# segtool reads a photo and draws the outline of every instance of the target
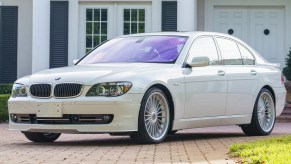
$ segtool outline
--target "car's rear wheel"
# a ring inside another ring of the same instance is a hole
[[[142,144],[154,144],[162,142],[166,137],[168,133],[170,121],[170,107],[167,98],[163,92],[163,91],[157,88],[150,88],[146,93],[141,103],[141,106],[139,114],[138,127],[138,131],[133,133],[131,136],[131,138],[134,142]]]
[[[274,99],[271,93],[268,89],[263,88],[260,92],[256,100],[255,106],[253,112],[251,124],[241,126],[242,129],[245,134],[251,136],[261,136],[270,134],[272,132],[275,122],[276,117],[276,113]]]
[[[28,140],[35,142],[53,142],[59,138],[61,134],[59,133],[47,133],[31,132],[22,132]]]

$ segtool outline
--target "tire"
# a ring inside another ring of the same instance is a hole
[[[269,135],[272,131],[274,127],[275,123],[276,115],[275,104],[274,99],[272,94],[268,89],[264,88],[259,92],[259,93],[254,107],[251,124],[245,125],[241,125],[242,130],[246,135],[251,136],[262,136]]]
[[[132,141],[139,144],[156,144],[162,142],[167,136],[169,128],[170,122],[170,107],[167,98],[163,92],[163,91],[157,88],[150,88],[146,93],[141,103],[141,104],[138,121],[138,131],[133,133],[130,137],[131,137]]]
[[[53,142],[59,138],[61,134],[59,133],[47,133],[31,132],[22,132],[28,140],[32,141],[33,142]]]

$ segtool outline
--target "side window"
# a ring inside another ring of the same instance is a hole
[[[238,43],[239,49],[243,59],[244,65],[255,65],[255,61],[254,57],[250,51],[243,46],[239,44]]]
[[[221,38],[217,38],[218,46],[219,46],[222,57],[222,58],[224,65],[243,65],[243,63],[241,55],[237,45],[236,42],[233,41],[228,39]]]
[[[187,60],[187,63],[190,63],[194,57],[201,57],[205,56],[209,57],[210,62],[209,65],[217,65],[219,64],[219,60],[217,51],[215,43],[212,37],[203,37],[196,39],[193,44],[191,48],[190,47],[189,56]]]

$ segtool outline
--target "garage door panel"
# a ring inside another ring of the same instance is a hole
[[[264,25],[262,24],[257,23],[256,25],[251,26],[250,35],[253,37],[250,37],[250,39],[249,44],[256,49],[256,51],[260,52],[266,59],[269,58],[265,52],[263,44],[264,45],[265,43],[263,34],[261,34],[262,32],[263,27],[264,29]]]
[[[264,58],[270,62],[277,63],[281,63],[282,66],[284,66],[285,47],[284,42],[285,37],[284,8],[282,7],[247,7],[224,6],[215,6],[213,15],[214,19],[214,25],[213,30],[217,32],[221,32],[227,34],[229,29],[233,29],[233,35],[239,38],[248,43],[260,53]],[[265,34],[265,30],[269,30],[269,33]]]
[[[250,11],[250,43],[260,54],[270,62],[275,63],[281,63],[282,67],[284,64],[284,12],[284,8],[274,8],[276,9],[268,8],[251,8]],[[269,31],[269,34],[264,32],[265,30]]]
[[[228,32],[231,28],[233,31],[233,35],[240,38],[245,41],[247,41],[247,30],[248,26],[247,24],[248,18],[247,9],[241,8],[234,8],[236,9],[229,7],[215,7],[214,17],[215,19],[215,25],[214,30],[217,32],[228,33]]]
[[[269,45],[273,47],[274,48],[270,48],[270,60],[275,60],[273,61],[279,62],[279,60],[277,52],[280,52],[280,48],[279,50],[280,45],[278,43],[282,44],[281,45],[282,47],[283,43],[277,40],[282,40],[282,38],[280,39],[278,36],[280,35],[272,35],[268,38],[269,42]],[[280,29],[277,24],[272,24],[274,25],[270,25],[270,31],[278,32],[283,29]]]

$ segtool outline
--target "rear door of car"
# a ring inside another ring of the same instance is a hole
[[[184,68],[184,73],[186,85],[185,86],[186,99],[185,100],[185,109],[184,118],[195,118],[208,117],[221,116],[225,114],[226,105],[227,89],[227,81],[224,66],[220,65],[220,58],[218,54],[218,50],[213,37],[211,36],[203,36],[196,39],[193,43],[190,49],[188,58],[186,59],[186,63],[190,63],[194,57],[209,57],[210,61],[208,66],[200,67],[192,67]]]
[[[225,115],[237,115],[248,114],[252,111],[254,104],[253,104],[255,88],[256,90],[258,83],[258,78],[253,55],[250,52],[246,47],[234,40],[228,38],[220,37],[216,37],[216,41],[219,48],[220,53],[222,57],[222,62],[225,68],[227,76],[228,87],[227,92],[227,101]]]

